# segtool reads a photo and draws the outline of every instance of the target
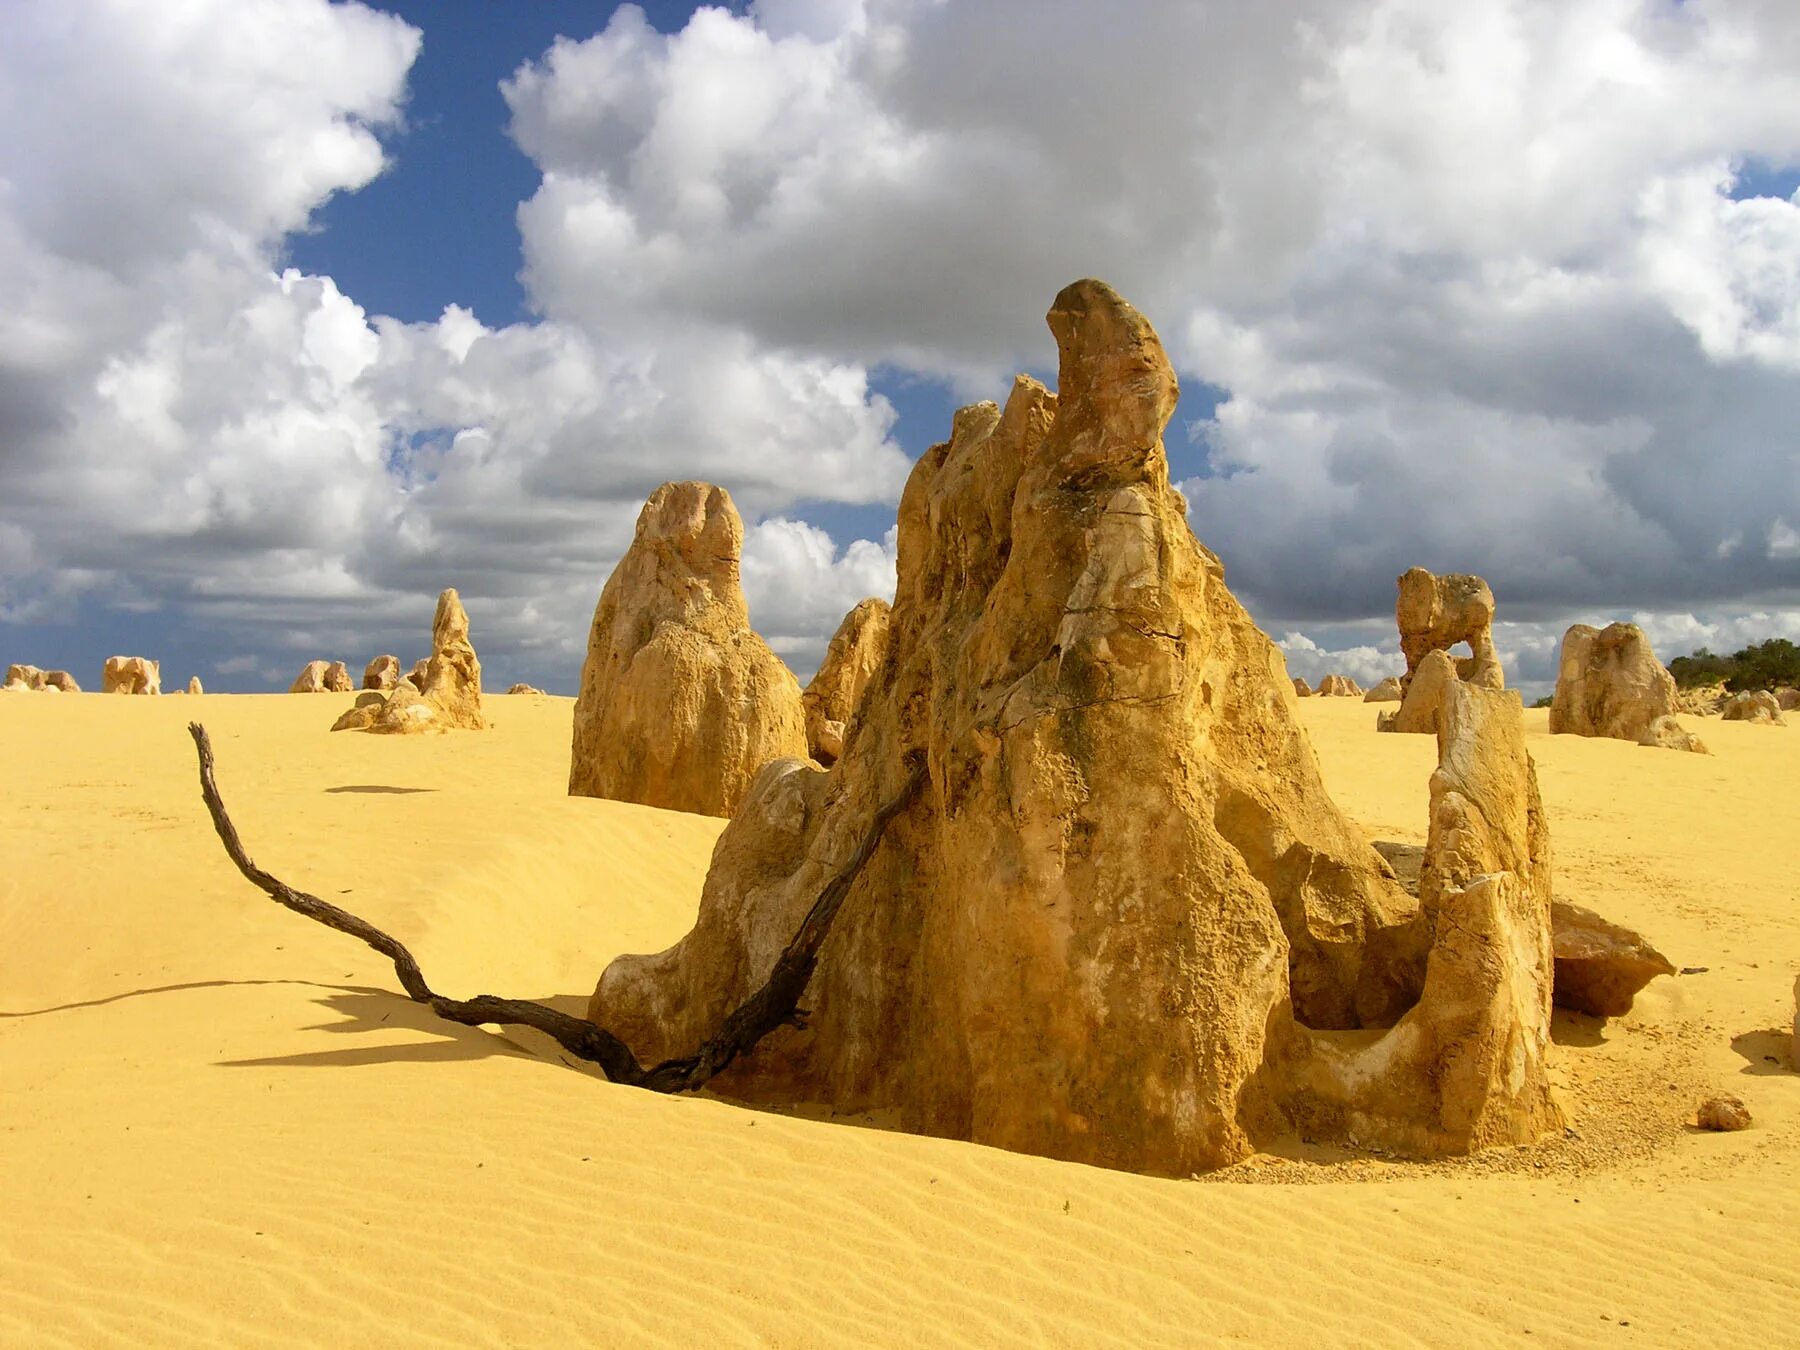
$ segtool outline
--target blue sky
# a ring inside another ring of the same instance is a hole
[[[1196,529],[1298,673],[1376,676],[1394,664],[1392,577],[1412,564],[1484,574],[1500,598],[1502,652],[1521,687],[1542,689],[1566,624],[1638,618],[1665,656],[1800,628],[1800,10],[1482,0],[1421,15],[1392,0],[1304,0],[1278,7],[761,0],[724,9],[533,4],[174,0],[150,13],[108,0],[19,0],[0,71],[0,274],[16,303],[0,320],[0,655],[85,675],[114,650],[161,655],[173,683],[196,670],[211,688],[280,688],[310,656],[417,655],[438,586],[461,587],[493,678],[573,689],[586,615],[653,482],[690,475],[725,482],[743,507],[752,616],[803,675],[849,604],[892,583],[886,533],[907,461],[946,433],[956,403],[1003,395],[1013,370],[1050,377],[1045,303],[1076,275],[1106,276],[1153,319],[1185,391],[1166,443]]]

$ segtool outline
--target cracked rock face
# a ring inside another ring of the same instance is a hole
[[[1419,946],[1418,906],[1325,794],[1281,655],[1226,588],[1222,564],[1192,536],[1160,442],[1178,390],[1150,324],[1102,282],[1082,281],[1062,291],[1047,318],[1059,348],[1059,394],[1020,376],[1005,407],[972,405],[915,467],[900,504],[898,583],[886,660],[873,675],[829,773],[792,758],[765,766],[720,839],[693,932],[664,954],[620,957],[603,974],[589,1010],[648,1061],[689,1051],[759,984],[808,909],[921,756],[928,778],[853,884],[806,994],[807,1029],[782,1028],[713,1083],[744,1100],[825,1102],[840,1110],[894,1110],[908,1129],[1059,1157],[1174,1175],[1231,1162],[1301,1122],[1327,1136],[1439,1153],[1534,1134],[1551,1115],[1537,1095],[1549,993],[1547,854],[1534,880],[1524,804],[1536,794],[1521,742],[1501,778],[1506,797],[1492,838],[1475,821],[1495,784],[1472,768],[1466,822],[1445,812],[1444,840],[1481,833],[1466,857],[1506,876],[1463,876],[1442,843],[1445,904],[1507,953],[1492,973],[1473,950],[1447,957],[1430,1016],[1407,1021],[1437,971],[1438,950]],[[1377,1118],[1328,1088],[1373,1028],[1412,1026],[1382,1052],[1410,1073],[1402,1119]],[[1463,716],[1451,759],[1458,765],[1519,717],[1516,699]]]
[[[890,605],[877,597],[861,601],[848,613],[831,640],[821,664],[802,696],[810,751],[814,759],[828,768],[842,753],[845,732],[863,692],[888,652]]]
[[[744,528],[727,492],[711,484],[681,481],[657,488],[640,514],[633,543],[608,580],[595,610],[574,715],[569,788],[571,795],[602,797],[703,814],[729,816],[759,769],[775,759],[808,756],[806,726],[797,679],[751,627],[739,573]]]

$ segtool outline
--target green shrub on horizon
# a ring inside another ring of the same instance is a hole
[[[1787,638],[1773,638],[1746,647],[1728,656],[1714,654],[1704,647],[1687,656],[1677,657],[1667,667],[1679,688],[1688,689],[1721,683],[1731,692],[1800,685],[1800,647]]]

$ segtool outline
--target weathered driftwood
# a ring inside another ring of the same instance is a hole
[[[390,959],[406,995],[448,1021],[466,1025],[524,1025],[543,1032],[579,1058],[597,1064],[611,1081],[661,1092],[695,1091],[781,1025],[804,1025],[804,1012],[798,1008],[822,944],[855,878],[877,849],[889,822],[910,803],[925,777],[923,760],[916,761],[898,793],[880,808],[846,866],[828,882],[773,967],[766,983],[738,1006],[694,1053],[645,1068],[622,1039],[592,1022],[536,1002],[483,994],[471,999],[454,999],[431,990],[414,956],[400,941],[346,910],[294,888],[256,865],[247,853],[222,800],[214,776],[214,758],[209,738],[202,724],[188,724],[197,748],[202,795],[216,830],[232,862],[249,881],[281,905],[357,939]]]

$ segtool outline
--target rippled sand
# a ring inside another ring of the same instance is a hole
[[[1555,841],[1557,893],[1645,931],[1688,975],[1651,985],[1631,1016],[1605,1024],[1559,1013],[1557,1064],[1575,1131],[1539,1147],[1428,1168],[1287,1149],[1199,1183],[1146,1179],[846,1123],[751,1112],[715,1099],[666,1099],[611,1085],[532,1036],[448,1026],[399,996],[390,966],[362,946],[274,907],[230,869],[199,803],[187,719],[210,726],[222,789],[254,858],[286,879],[360,912],[408,942],[439,989],[549,998],[576,1012],[613,953],[664,947],[688,928],[719,821],[564,795],[571,701],[490,697],[493,733],[405,739],[327,734],[341,697],[7,697],[0,713],[0,1344],[775,1344],[1399,1344],[1784,1343],[1800,1325],[1800,1080],[1783,1059],[1800,951],[1800,731],[1689,719],[1716,752],[1710,758],[1544,734],[1544,712],[1526,713]],[[1335,796],[1372,837],[1423,841],[1431,739],[1373,734],[1373,706],[1314,698],[1299,705]],[[1757,1126],[1733,1136],[1688,1127],[1699,1096],[1724,1089],[1745,1098]]]

